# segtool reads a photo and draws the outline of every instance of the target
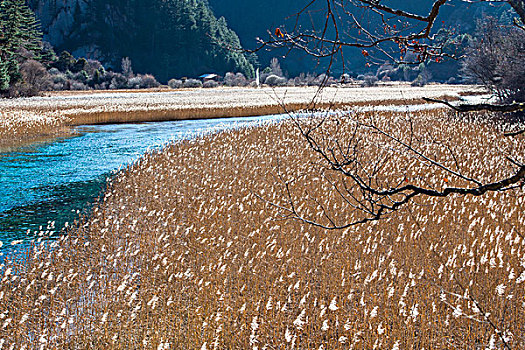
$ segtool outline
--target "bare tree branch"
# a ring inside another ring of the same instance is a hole
[[[265,200],[283,212],[286,218],[292,218],[329,230],[340,229],[376,220],[397,210],[416,198],[421,196],[443,198],[454,194],[480,196],[490,192],[506,191],[524,186],[525,180],[525,165],[520,161],[508,156],[510,175],[496,180],[487,181],[462,172],[459,166],[461,162],[448,144],[440,144],[451,158],[452,167],[428,154],[414,143],[414,125],[401,137],[375,123],[372,117],[368,123],[357,119],[352,120],[353,135],[347,144],[325,133],[324,128],[328,118],[312,118],[306,124],[300,118],[292,117],[293,121],[310,148],[320,157],[328,171],[334,172],[346,180],[340,186],[321,171],[324,178],[352,210],[361,214],[357,219],[342,223],[332,217],[323,203],[316,198],[310,198],[325,220],[321,222],[304,216],[296,205],[291,187],[292,182],[281,179],[286,200],[285,205]],[[436,42],[433,34],[434,26],[442,8],[452,0],[434,0],[425,15],[415,13],[390,6],[379,0],[311,0],[295,16],[295,24],[290,32],[281,26],[271,33],[268,41],[260,40],[260,45],[255,51],[268,47],[297,49],[317,59],[331,58],[326,72],[329,73],[335,56],[341,54],[344,47],[360,48],[365,59],[371,55],[366,49],[375,48],[389,60],[398,63],[417,63],[426,61],[431,58],[439,60],[450,55],[443,50],[444,42]],[[366,144],[366,139],[358,134],[365,131],[371,134],[380,135],[385,142],[391,144],[389,151],[403,151],[425,166],[447,174],[459,181],[459,185],[437,188],[424,180],[419,183],[408,180],[390,184],[382,179],[385,165],[389,160],[387,152],[381,154],[383,158],[371,159],[363,158],[362,144]],[[497,104],[453,104],[444,100],[425,98],[427,102],[443,104],[458,112],[488,111],[504,113],[525,111],[525,103]],[[525,17],[524,0],[480,0],[476,2],[508,3],[523,21]],[[318,22],[312,21],[312,29],[306,30],[299,25],[300,16],[308,14],[315,8],[318,12]],[[514,137],[523,134],[525,130],[506,132],[506,136]],[[416,59],[405,60],[410,52]],[[369,19],[368,14],[376,16],[374,21]],[[400,54],[399,60],[395,52]]]
[[[329,119],[328,117],[320,117],[316,120],[306,121],[300,118],[292,117],[295,124],[309,146],[323,160],[327,170],[337,173],[349,180],[350,186],[343,182],[344,194],[334,181],[330,180],[321,170],[320,172],[323,177],[340,197],[356,212],[361,213],[357,219],[347,222],[339,222],[333,218],[323,204],[316,198],[311,198],[326,219],[328,223],[324,223],[304,216],[298,209],[290,185],[290,181],[282,182],[285,188],[286,206],[267,200],[266,202],[283,212],[287,218],[292,218],[328,230],[338,230],[365,223],[379,220],[384,216],[394,212],[419,196],[442,198],[455,194],[465,196],[465,195],[480,196],[490,192],[499,192],[511,190],[525,185],[525,165],[509,157],[506,158],[515,168],[511,175],[491,182],[485,182],[462,173],[459,168],[456,156],[452,151],[452,157],[458,170],[452,169],[440,161],[433,159],[417,148],[410,142],[405,141],[380,127],[372,121],[366,123],[355,119],[351,119],[355,131],[347,145],[343,146],[339,139],[329,139],[322,129]],[[391,185],[379,183],[379,178],[383,172],[383,165],[390,159],[386,158],[378,158],[369,160],[371,171],[367,171],[365,166],[358,158],[363,156],[359,145],[362,139],[357,136],[357,130],[369,132],[381,136],[384,140],[388,140],[394,145],[414,156],[422,164],[426,163],[428,167],[439,169],[450,176],[471,184],[471,186],[446,186],[440,189],[435,187],[418,185],[404,181]],[[405,135],[410,141],[415,135]],[[332,142],[335,146],[328,146],[327,140]],[[442,146],[451,152],[450,147]]]
[[[424,98],[422,99],[428,102],[440,103],[445,105],[460,113],[479,111],[501,112],[503,113],[516,112],[525,110],[525,103],[501,104],[491,104],[487,103],[479,104],[466,104],[454,105],[447,101],[443,100],[428,98]]]
[[[382,44],[387,44],[391,47],[401,50],[402,53],[413,52],[418,58],[417,63],[422,62],[432,57],[439,59],[453,56],[443,51],[443,43],[432,44],[432,30],[442,7],[450,0],[436,0],[432,5],[427,15],[421,15],[385,5],[379,1],[371,0],[351,0],[347,1],[331,0],[312,0],[295,15],[295,23],[289,32],[284,27],[278,28],[273,32],[269,31],[270,37],[266,40],[258,39],[260,46],[247,52],[256,52],[268,47],[275,48],[284,48],[300,50],[313,57],[318,59],[330,57],[342,53],[342,47],[351,47],[364,49],[376,48],[390,60],[400,63],[412,64],[416,62],[410,60],[398,59]],[[322,4],[316,17],[324,22],[318,29],[313,22],[311,30],[306,30],[299,25],[300,17],[309,13],[308,9],[312,8],[317,4]],[[372,30],[370,21],[358,17],[357,13],[359,9],[374,13],[379,17],[382,24],[382,32]],[[401,19],[406,22],[401,26],[397,19]],[[384,17],[389,14],[389,18]]]
[[[511,137],[520,135],[525,133],[525,129],[523,129],[513,132],[508,132],[503,135],[508,136],[510,136]]]
[[[524,22],[525,24],[525,1],[521,0],[507,0],[507,1],[516,12],[519,16],[523,24]]]

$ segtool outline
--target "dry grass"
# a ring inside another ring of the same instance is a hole
[[[47,136],[62,135],[72,126],[94,124],[158,121],[187,119],[232,117],[266,115],[283,113],[281,102],[286,103],[288,110],[298,110],[308,107],[317,90],[316,88],[279,88],[275,89],[224,88],[171,91],[125,92],[109,92],[74,94],[57,94],[46,97],[24,99],[0,100],[0,147],[13,146]],[[422,97],[439,97],[448,96],[454,100],[460,92],[477,91],[474,87],[439,85],[430,85],[421,89],[401,85],[393,87],[326,89],[318,100],[317,107],[340,107],[361,105],[423,103]]]
[[[117,176],[107,190],[102,204],[82,225],[54,243],[53,251],[37,247],[28,253],[26,263],[7,262],[0,277],[0,328],[3,347],[94,349],[395,349],[502,348],[502,336],[513,349],[525,347],[525,282],[524,195],[522,190],[477,197],[453,197],[442,199],[422,199],[378,223],[330,233],[292,220],[280,220],[280,212],[254,195],[285,204],[278,173],[285,179],[296,178],[291,193],[304,215],[322,220],[318,206],[308,198],[318,198],[338,220],[348,220],[354,214],[317,171],[317,160],[289,121],[274,125],[231,131],[177,143],[163,150],[148,154]],[[449,140],[464,161],[457,165],[467,172],[490,179],[507,174],[505,153],[525,154],[522,140],[505,140],[492,125],[450,119],[440,110],[414,114],[414,124],[419,144],[447,163],[449,154],[433,142],[436,138]],[[398,154],[386,164],[385,178],[394,181],[406,177],[444,187],[440,172],[429,172],[425,165]],[[406,127],[400,116],[383,112],[377,121],[396,134]],[[386,146],[367,149],[369,160],[392,148],[376,134],[366,135],[370,143]],[[327,122],[326,130],[339,130],[338,139],[350,138],[349,128]]]
[[[63,117],[60,113],[54,112],[43,112],[37,113],[21,110],[6,110],[0,110],[0,151],[8,149],[15,146],[34,141],[67,134],[68,130],[66,124],[69,119]]]

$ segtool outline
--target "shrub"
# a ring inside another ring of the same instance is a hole
[[[393,74],[395,69],[393,65],[389,63],[384,63],[377,69],[376,76],[380,79],[382,80],[384,77],[389,76]]]
[[[323,73],[324,74],[320,74],[314,81],[314,84],[317,86],[321,86],[323,84],[328,84],[329,82],[330,77],[327,77],[327,75]]]
[[[56,91],[66,90],[70,89],[70,84],[67,83],[69,82],[64,73],[59,72],[51,75],[51,90]]]
[[[76,73],[87,70],[89,66],[89,65],[86,59],[84,58],[79,58],[72,66],[71,68],[70,68],[72,72]]]
[[[225,86],[234,86],[235,74],[231,72],[227,72],[224,77],[223,81]]]
[[[305,82],[304,78],[299,77],[295,77],[293,80],[294,82],[294,86],[306,86],[306,82]]]
[[[112,77],[110,86],[108,87],[111,89],[124,89],[128,87],[128,82],[127,78],[123,75],[119,73],[113,73],[113,77]]]
[[[76,62],[75,58],[68,52],[67,51],[63,51],[60,55],[57,61],[55,62],[54,67],[55,67],[62,72],[65,72],[72,69],[73,66]]]
[[[245,76],[241,73],[235,73],[229,72],[225,74],[224,80],[224,84],[231,87],[234,86],[245,86],[249,83],[248,82]]]
[[[286,78],[280,77],[274,74],[270,75],[265,79],[265,84],[266,84],[270,86],[285,86],[287,81]]]
[[[128,87],[133,89],[137,89],[141,88],[143,82],[142,81],[142,77],[140,76],[136,76],[131,78],[128,80]]]
[[[153,75],[149,74],[143,74],[145,75],[140,75],[142,82],[140,86],[142,88],[152,88],[160,86],[160,84]]]
[[[61,74],[61,72],[56,68],[52,68],[48,70],[48,72],[49,74],[54,76],[57,75]]]
[[[89,85],[96,88],[98,86],[99,89],[101,84],[104,82],[105,78],[105,71],[103,67],[100,68],[95,70],[94,71],[89,82]]]
[[[412,80],[411,86],[416,87],[420,87],[425,86],[427,82],[424,79],[421,74],[413,81]]]
[[[168,86],[173,89],[178,89],[182,88],[183,84],[184,83],[180,80],[176,79],[170,79],[168,82]]]
[[[236,86],[240,86],[242,87],[246,86],[248,82],[247,81],[246,77],[241,73],[239,72],[235,74],[234,81],[234,85]]]
[[[413,71],[413,70],[406,66],[400,65],[391,69],[382,69],[384,70],[379,69],[377,74],[380,79],[381,77],[381,81],[388,77],[391,81],[402,81],[406,80],[406,77],[410,77],[412,73],[409,73]],[[407,70],[404,69],[410,69],[410,72]],[[414,76],[412,80],[415,78]]]
[[[306,77],[305,73],[300,73],[298,76],[293,79],[294,81],[294,86],[305,86],[307,85],[306,81]]]
[[[78,81],[83,83],[87,83],[88,79],[89,81],[89,76],[85,70],[82,70],[77,73],[73,75],[73,80]]]
[[[416,78],[419,73],[418,70],[408,65],[400,65],[399,70],[402,71],[398,74],[402,75],[404,81],[411,81]],[[408,59],[406,56],[405,59]]]
[[[50,76],[44,66],[40,62],[30,59],[20,64],[20,73],[22,77],[22,81],[14,85],[10,93],[13,96],[33,96],[37,94],[41,91],[49,88],[51,84]]]
[[[314,75],[310,75],[307,79],[307,85],[310,86],[318,86],[320,82],[319,77]]]
[[[203,87],[206,88],[215,88],[219,86],[219,84],[215,81],[211,80],[207,80],[209,81],[204,82]]]
[[[345,73],[341,75],[339,80],[341,84],[344,84],[351,83],[351,78],[349,74]]]
[[[261,84],[265,82],[266,78],[271,75],[272,75],[272,71],[270,67],[267,67],[261,71],[260,74],[260,82]]]
[[[326,85],[333,86],[338,83],[337,82],[337,81],[334,77],[330,76],[330,78],[329,76],[326,83],[328,84]]]
[[[59,72],[56,74],[52,74],[51,77],[53,83],[65,83],[65,82],[67,79],[66,75],[63,73]]]
[[[308,79],[307,85],[311,86],[320,86],[322,85],[329,86],[336,83],[335,79],[323,73],[312,79],[313,78]]]
[[[89,88],[89,87],[83,83],[79,81],[70,81],[69,84],[71,90],[81,91],[90,89]]]
[[[463,72],[469,81],[483,84],[489,90],[502,102],[510,103],[514,101],[519,102],[525,101],[525,31],[514,27],[501,27],[495,18],[489,17],[477,25],[479,36],[471,42],[470,46],[467,50],[466,58],[463,63]]]
[[[428,70],[429,69],[423,68],[421,71],[421,72],[417,77],[411,84],[413,86],[421,87],[427,85],[430,80],[432,76]]]
[[[363,87],[369,87],[376,86],[378,81],[378,80],[377,76],[373,75],[365,75],[363,79],[363,81],[361,85]]]
[[[202,82],[200,80],[194,79],[188,79],[183,83],[183,87],[186,88],[202,88],[203,86]]]
[[[97,60],[96,60],[91,59],[87,60],[87,65],[85,69],[87,73],[91,76],[93,76],[94,75],[96,71],[98,71],[105,74],[105,70],[103,65],[102,64],[102,63]]]
[[[314,85],[314,80],[315,82],[316,76],[314,74],[310,73],[308,73],[304,79],[307,86],[311,86]]]

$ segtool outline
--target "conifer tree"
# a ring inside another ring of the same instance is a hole
[[[0,92],[3,91],[7,90],[9,87],[10,78],[8,72],[7,65],[3,62],[1,56],[0,58]]]
[[[253,67],[244,53],[231,51],[227,47],[241,47],[236,33],[229,29],[225,20],[216,18],[206,0],[93,0],[87,5],[84,23],[88,23],[75,39],[67,42],[67,49],[74,50],[83,47],[96,47],[100,59],[113,68],[119,67],[123,57],[130,57],[137,72],[152,73],[163,82],[175,77],[199,75],[208,72],[223,74],[228,71],[241,72],[248,76],[253,76]]]
[[[32,10],[26,5],[24,0],[0,0],[0,59],[2,62],[1,70],[6,70],[11,84],[15,83],[21,79],[19,68],[20,63],[28,59],[39,59],[42,45],[41,39],[42,35],[40,31],[38,22]]]
[[[24,0],[14,0],[21,14],[21,18],[22,18],[20,30],[21,30],[21,39],[23,48],[24,48],[32,53],[34,59],[40,59],[42,46],[42,33],[40,29],[40,25],[33,11],[26,5]]]

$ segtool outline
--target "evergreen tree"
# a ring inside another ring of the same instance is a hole
[[[3,91],[7,90],[9,87],[10,78],[8,72],[7,65],[3,62],[1,56],[0,58],[0,92]]]
[[[130,57],[136,72],[151,73],[161,80],[166,81],[174,77],[199,75],[206,72],[224,73],[228,71],[241,72],[249,76],[253,75],[253,67],[243,52],[232,52],[228,47],[239,47],[240,43],[236,34],[228,28],[226,21],[215,17],[206,0],[93,0],[88,5],[83,23],[88,24],[79,35],[72,38],[64,48],[72,51],[84,47],[95,47],[100,54],[99,58],[114,69],[119,69],[122,57]]]
[[[16,3],[16,7],[19,9],[22,19],[20,28],[21,38],[21,43],[23,48],[31,52],[33,56],[32,58],[36,60],[41,58],[42,40],[42,33],[39,27],[39,23],[33,11],[26,5],[25,0],[11,0]]]
[[[27,59],[40,59],[40,52],[42,45],[41,39],[42,35],[39,29],[39,25],[34,14],[30,8],[26,5],[24,0],[0,0],[0,38],[0,59],[2,63],[1,70],[6,70],[11,84],[18,82],[21,78],[18,65]]]

